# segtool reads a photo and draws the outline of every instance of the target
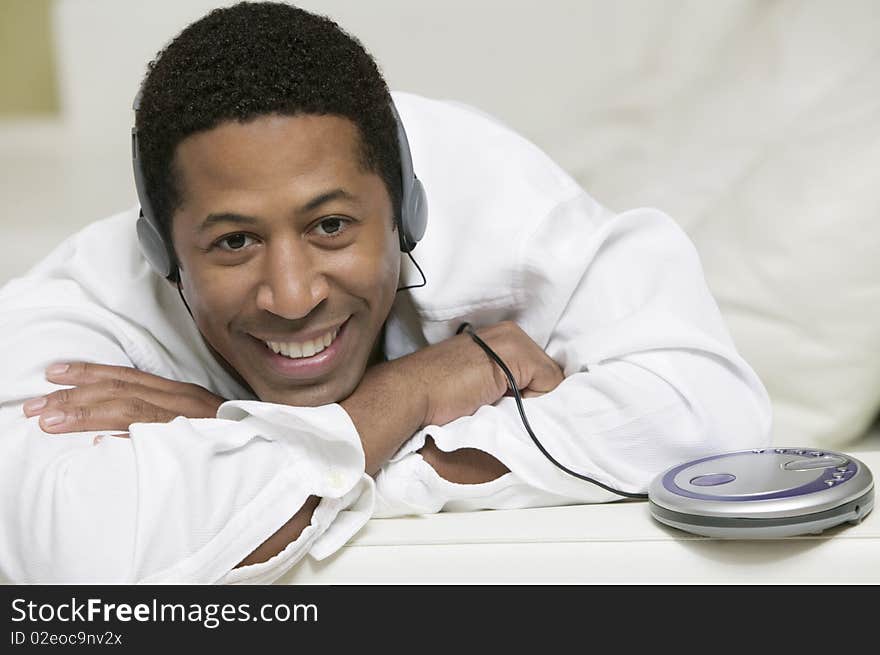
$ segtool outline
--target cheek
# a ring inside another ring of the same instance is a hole
[[[190,274],[183,276],[183,288],[185,296],[200,330],[207,337],[215,337],[222,334],[229,321],[237,315],[245,303],[244,299],[247,292],[244,276],[228,275],[220,275],[215,271],[196,272],[191,269]],[[217,347],[216,339],[209,339]]]
[[[395,232],[393,241],[383,238],[371,244],[372,247],[359,248],[346,254],[343,266],[348,288],[358,296],[369,299],[374,305],[389,306],[395,296],[399,275],[400,259]]]

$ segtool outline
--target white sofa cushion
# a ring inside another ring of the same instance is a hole
[[[567,150],[568,165],[596,198],[616,209],[657,205],[675,217],[695,240],[709,282],[740,351],[764,380],[774,404],[774,443],[846,446],[862,435],[880,408],[880,101],[877,71],[880,67],[880,15],[874,2],[856,0],[844,3],[722,3],[723,21],[705,15],[706,8],[686,3],[674,4],[674,21],[645,15],[654,22],[654,39],[634,44],[642,65],[620,70],[607,94],[589,99],[577,130],[559,125],[584,153],[579,166]]]
[[[843,446],[862,435],[880,407],[880,87],[877,83],[880,52],[840,78],[765,144],[732,185],[712,216],[693,231],[711,285],[740,350],[760,375],[774,401],[774,442],[791,445]]]

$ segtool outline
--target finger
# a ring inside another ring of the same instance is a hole
[[[518,390],[520,397],[524,399],[529,398],[533,398],[538,397],[544,395],[549,392],[536,390],[531,388],[526,388]],[[513,397],[516,395],[509,389],[505,394],[505,396],[509,397]]]
[[[47,368],[46,375],[47,380],[63,384],[79,385],[96,383],[109,380],[120,380],[132,384],[138,384],[167,392],[182,393],[182,389],[190,387],[194,390],[196,386],[155,375],[130,367],[105,365],[86,362],[71,362],[55,364]]]
[[[117,395],[114,390],[108,389],[106,383],[87,385],[79,387],[70,387],[58,390],[40,397],[29,400],[23,404],[23,412],[28,417],[48,412],[66,406],[96,404],[110,400]]]
[[[69,406],[64,410],[53,410],[40,415],[39,423],[44,432],[55,434],[104,430],[112,430],[127,431],[132,423],[163,423],[173,420],[178,414],[136,398],[110,401],[94,405]]]
[[[138,399],[191,418],[210,418],[216,416],[216,403],[205,403],[191,396],[178,393],[169,393],[115,378],[91,384],[57,390],[39,399],[31,400],[24,404],[23,409],[26,416],[31,416],[59,409],[63,411],[72,406],[91,406],[115,400]]]
[[[544,364],[535,368],[532,372],[532,376],[525,388],[533,392],[544,393],[551,391],[557,387],[564,379],[561,369],[548,357]]]

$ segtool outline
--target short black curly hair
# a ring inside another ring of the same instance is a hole
[[[175,147],[189,135],[210,129],[225,121],[245,122],[266,114],[296,115],[301,114],[336,115],[350,119],[360,130],[361,162],[364,170],[375,172],[384,180],[398,220],[402,193],[400,155],[390,93],[377,65],[361,43],[329,19],[281,2],[242,2],[231,7],[215,9],[187,27],[164,48],[148,66],[135,119],[144,183],[155,215],[169,244],[172,216],[181,203],[181,189],[174,168]]]

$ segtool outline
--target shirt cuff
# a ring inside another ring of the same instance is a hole
[[[320,558],[329,556],[362,527],[371,516],[375,501],[373,480],[364,471],[365,456],[360,438],[351,419],[341,406],[295,407],[257,401],[229,401],[219,407],[217,419],[231,421],[230,426],[212,436],[209,447],[221,452],[235,450],[256,437],[287,444],[289,463],[278,470],[270,482],[224,526],[212,540],[191,557],[149,578],[146,582],[212,580],[217,583],[266,583],[277,579],[309,552]],[[301,508],[310,495],[321,497],[309,524],[294,541],[266,562],[237,568],[233,567],[282,526]]]

